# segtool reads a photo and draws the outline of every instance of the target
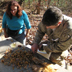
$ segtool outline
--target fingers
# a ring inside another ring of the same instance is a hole
[[[34,54],[35,53],[37,52],[37,49],[32,46],[31,48]]]
[[[37,44],[33,44],[31,48],[34,54],[35,52],[36,54],[38,47],[38,45]]]
[[[7,36],[9,35],[5,34],[5,38],[9,37]]]
[[[8,36],[5,36],[5,38],[8,38]]]
[[[37,48],[36,50],[32,53],[37,53]]]

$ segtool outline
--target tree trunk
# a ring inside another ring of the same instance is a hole
[[[18,3],[21,5],[24,0],[20,0]]]
[[[37,10],[37,14],[40,14],[40,6],[41,0],[38,0],[38,3],[36,8]]]
[[[25,5],[25,0],[23,2],[23,10]]]
[[[70,1],[71,3],[71,0]]]
[[[51,0],[48,0],[48,4],[47,9],[49,7]]]
[[[59,0],[58,0],[58,4],[59,4]]]
[[[30,8],[30,0],[29,1],[29,10]]]

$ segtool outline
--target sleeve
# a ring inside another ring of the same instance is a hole
[[[46,46],[43,46],[43,47],[47,53],[52,52],[57,53],[58,52],[62,52],[68,49],[72,44],[72,30],[68,29],[64,29],[63,33],[61,29],[60,31],[56,30],[58,31],[53,34],[57,36],[55,37],[54,41],[51,37],[52,40],[49,40]],[[60,35],[60,36],[59,37],[59,35]]]
[[[44,45],[43,44],[43,48],[47,53],[52,52],[56,53],[61,52],[62,52],[68,49],[71,44],[70,41],[72,41],[71,38],[69,38],[65,41],[53,42],[55,43],[53,43],[49,41],[48,44]]]
[[[23,12],[24,20],[27,30],[28,29],[32,28],[31,27],[31,26],[28,16],[24,10],[21,12]]]
[[[35,39],[34,39],[33,43],[39,44],[45,34],[45,28],[43,24],[42,23],[41,21],[39,25],[38,24],[38,29],[36,33]]]
[[[3,16],[2,24],[2,28],[6,28],[6,11]]]

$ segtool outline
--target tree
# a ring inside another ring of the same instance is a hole
[[[18,3],[21,5],[24,0],[20,0]]]
[[[41,0],[38,0],[38,3],[36,8],[37,10],[37,14],[40,14],[40,6]]]
[[[48,4],[47,9],[49,7],[51,0],[48,0]]]

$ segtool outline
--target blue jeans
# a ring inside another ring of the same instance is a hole
[[[26,33],[25,30],[22,34],[12,37],[14,39],[18,41],[24,45],[26,44],[26,36],[25,38]]]

